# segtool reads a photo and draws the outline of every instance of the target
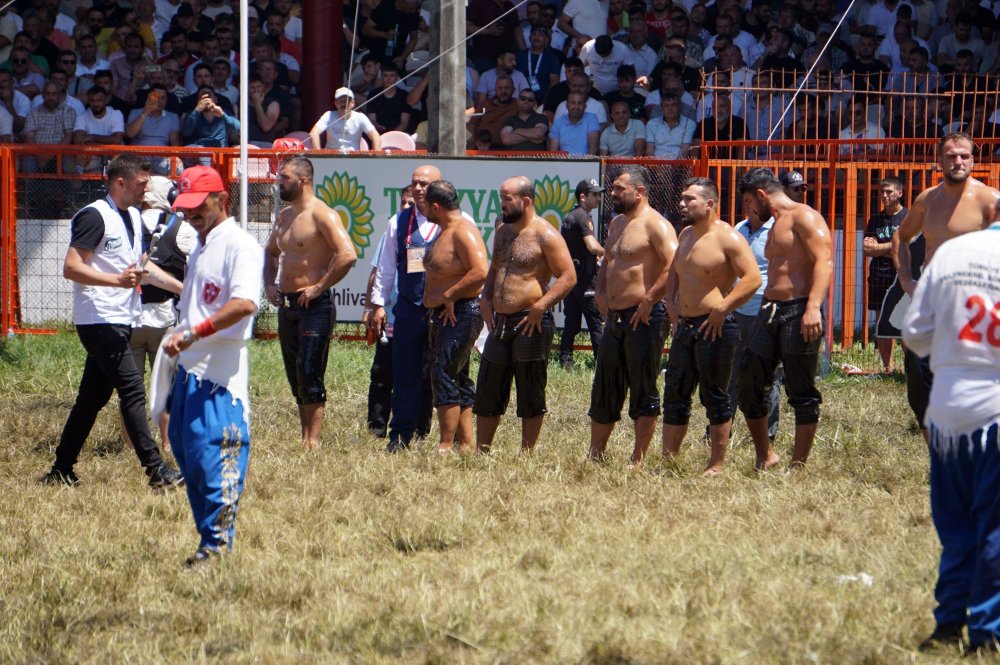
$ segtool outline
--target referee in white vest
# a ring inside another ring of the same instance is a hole
[[[174,487],[184,483],[182,475],[163,460],[146,421],[146,397],[142,371],[136,366],[129,342],[132,328],[140,325],[141,308],[139,286],[145,272],[140,266],[142,253],[142,226],[139,209],[151,174],[151,162],[134,154],[122,154],[110,161],[108,169],[108,196],[90,204],[76,214],[71,223],[71,239],[64,263],[63,276],[73,282],[73,321],[87,355],[77,397],[63,430],[52,469],[41,479],[43,483],[76,485],[80,482],[74,471],[74,465],[100,411],[109,401],[114,390],[118,393],[123,423],[153,489]]]

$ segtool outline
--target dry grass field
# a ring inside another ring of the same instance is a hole
[[[324,447],[318,452],[299,451],[297,416],[285,382],[276,342],[254,342],[252,349],[253,444],[247,493],[241,503],[235,552],[200,573],[185,572],[181,564],[197,544],[185,494],[152,495],[131,451],[122,449],[115,412],[103,413],[76,469],[84,482],[76,489],[39,486],[75,393],[84,355],[73,334],[10,340],[0,346],[0,652],[2,663],[832,663],[947,663],[955,656],[916,654],[915,645],[930,631],[938,544],[929,518],[926,451],[911,421],[900,380],[833,376],[823,381],[824,414],[810,467],[801,475],[752,474],[752,447],[740,423],[725,473],[714,479],[700,478],[708,447],[690,435],[679,464],[665,465],[656,451],[642,473],[626,473],[631,427],[616,430],[605,467],[586,462],[590,368],[550,369],[548,417],[535,456],[518,456],[515,420],[505,421],[490,457],[439,458],[429,443],[410,453],[388,457],[363,427],[370,349],[340,342],[331,353]],[[784,419],[778,448],[788,457],[792,418]],[[697,408],[691,431],[700,432],[706,422]]]

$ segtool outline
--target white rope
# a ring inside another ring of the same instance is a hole
[[[362,0],[356,0],[355,14],[354,19],[354,29],[352,30],[353,38],[351,46],[347,84],[349,87],[352,78],[354,62],[355,46],[359,38],[358,27],[358,19]]]
[[[400,79],[391,87],[395,87],[400,85],[404,81],[433,64],[438,60],[457,48],[463,46],[470,40],[512,12],[516,12],[519,7],[531,0],[519,0],[513,7],[482,27],[472,34],[467,36],[457,43],[439,54],[424,64]],[[384,94],[389,89],[387,88],[371,97],[361,104],[355,107],[354,110],[358,110]],[[346,116],[341,116],[337,119],[342,119]]]
[[[777,123],[771,130],[766,142],[766,147],[770,153],[770,144],[774,135],[783,124],[784,119],[794,104],[799,94],[811,77],[820,60],[838,32],[842,24],[846,19],[857,0],[851,0],[831,34],[821,50],[814,60],[813,64],[810,68],[788,103],[785,107]]]

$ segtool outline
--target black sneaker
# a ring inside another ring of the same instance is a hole
[[[185,481],[182,474],[176,469],[164,463],[147,472],[149,477],[149,487],[155,490],[162,489],[170,489],[183,486]]]
[[[951,649],[957,647],[962,647],[965,645],[963,632],[964,628],[964,624],[941,624],[936,626],[932,634],[920,643],[918,650],[922,652],[940,649]]]
[[[564,370],[572,370],[574,367],[574,360],[573,356],[564,356],[566,355],[560,357],[559,364],[560,362],[560,367]]]
[[[185,561],[185,567],[192,570],[200,568],[207,565],[220,556],[219,551],[206,547],[201,547],[196,550],[194,554],[188,557]]]
[[[80,481],[78,477],[72,470],[64,471],[54,467],[39,479],[40,483],[46,485],[62,485],[74,487],[79,485]]]

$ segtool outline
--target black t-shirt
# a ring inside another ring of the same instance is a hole
[[[365,109],[366,113],[375,114],[375,125],[382,125],[376,129],[381,133],[388,131],[396,130],[400,123],[402,113],[412,113],[411,107],[406,102],[406,94],[398,88],[392,98],[383,95],[376,97],[384,88],[380,88],[373,93],[374,99],[367,104]]]
[[[866,226],[864,236],[874,238],[880,243],[890,242],[897,229],[907,213],[907,209],[903,207],[894,215],[886,215],[883,211],[873,215]],[[869,265],[869,274],[885,277],[891,277],[896,273],[892,259],[886,256],[873,257]]]
[[[395,0],[383,0],[372,12],[370,18],[378,31],[383,32],[396,29],[397,33],[391,50],[387,48],[387,40],[382,38],[367,38],[367,45],[373,55],[385,61],[400,56],[406,47],[409,34],[417,30],[419,23],[419,15],[415,13],[407,14],[396,9]]]
[[[634,119],[643,120],[643,115],[646,102],[646,98],[634,92],[630,97],[626,97],[617,90],[605,95],[605,102],[607,103],[609,112],[613,109],[614,104],[618,102],[623,102],[629,105],[631,117]]]
[[[561,227],[561,234],[567,245],[575,267],[577,276],[577,283],[575,289],[580,292],[594,289],[596,277],[598,270],[597,259],[588,249],[584,240],[588,236],[594,236],[594,230],[591,215],[581,206],[577,206],[564,218]]]
[[[97,249],[105,233],[105,225],[103,216],[96,208],[88,207],[79,212],[71,221],[71,235],[70,246],[93,252]],[[130,215],[127,211],[117,209],[122,219],[129,241],[130,246],[134,246],[135,240],[135,234]]]

